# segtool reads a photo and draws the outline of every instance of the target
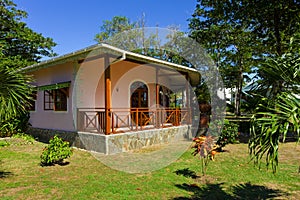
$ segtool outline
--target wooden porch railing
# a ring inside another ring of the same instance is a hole
[[[184,108],[179,109],[177,108],[159,108],[155,109],[143,108],[113,108],[109,110],[111,122],[110,132],[107,134],[114,133],[118,133],[131,131],[135,131],[147,129],[162,128],[164,127],[177,126],[184,124],[191,124],[191,114],[190,109]],[[78,131],[85,131],[99,133],[105,133],[105,127],[106,123],[105,114],[105,108],[77,108],[77,127]]]

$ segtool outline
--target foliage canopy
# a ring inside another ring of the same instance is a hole
[[[28,106],[31,99],[31,94],[33,89],[29,84],[34,80],[29,76],[24,74],[20,69],[37,62],[44,56],[55,56],[51,48],[56,45],[51,38],[44,37],[40,34],[35,32],[26,25],[22,20],[27,17],[27,12],[17,9],[16,5],[10,0],[0,0],[0,22],[1,20],[0,29],[0,123],[1,129],[5,126],[7,127],[10,123],[20,116],[23,116],[25,111]]]

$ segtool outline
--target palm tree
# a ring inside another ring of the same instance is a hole
[[[280,139],[284,141],[288,133],[296,134],[299,142],[300,140],[300,100],[298,94],[299,94],[300,78],[300,60],[299,53],[288,53],[279,57],[270,59],[260,67],[260,72],[263,76],[263,79],[258,84],[261,91],[265,93],[265,103],[258,106],[259,112],[253,115],[251,125],[251,138],[249,142],[249,147],[250,153],[256,164],[259,164],[263,156],[266,155],[266,160],[267,166],[271,165],[273,172],[276,172],[278,164],[278,151]]]
[[[22,115],[26,112],[26,108],[30,105],[31,95],[34,88],[29,84],[32,82],[32,78],[29,76],[24,74],[22,71],[11,68],[4,66],[0,66],[0,132],[4,132],[4,127],[8,127],[9,122],[10,123],[15,119]]]
[[[298,142],[300,139],[300,99],[293,94],[285,93],[281,93],[276,99],[275,108],[267,108],[267,112],[260,112],[254,115],[252,119],[252,127],[251,132],[252,136],[249,145],[250,153],[253,157],[255,159],[255,163],[259,163],[262,157],[266,154],[266,158],[267,166],[271,165],[274,173],[278,165],[278,153],[280,138],[284,141],[288,133],[296,133],[298,137]]]

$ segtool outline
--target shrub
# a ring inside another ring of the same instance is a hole
[[[18,117],[12,118],[10,120],[4,121],[0,123],[0,137],[9,137],[15,134],[20,133],[25,133],[28,128],[30,124],[29,123],[29,113],[27,112],[25,113],[19,113]]]
[[[69,145],[69,142],[65,141],[64,141],[56,135],[49,141],[49,145],[43,149],[43,151],[40,157],[41,159],[41,165],[44,166],[48,166],[56,164],[63,164],[63,160],[71,156],[72,154],[72,150]]]
[[[223,129],[220,136],[219,137],[217,141],[217,145],[221,148],[228,144],[232,144],[237,142],[238,134],[238,125],[234,123],[230,122],[228,121],[230,120],[225,119]]]

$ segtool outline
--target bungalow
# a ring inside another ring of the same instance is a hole
[[[35,100],[30,112],[30,127],[29,132],[42,140],[46,140],[55,134],[59,134],[77,147],[108,154],[122,152],[148,145],[169,142],[172,138],[185,137],[190,133],[194,111],[190,110],[194,99],[192,87],[198,84],[200,80],[200,73],[195,69],[120,49],[106,44],[99,44],[78,51],[61,56],[24,68],[25,73],[33,75],[35,81],[33,84],[37,89]]]

